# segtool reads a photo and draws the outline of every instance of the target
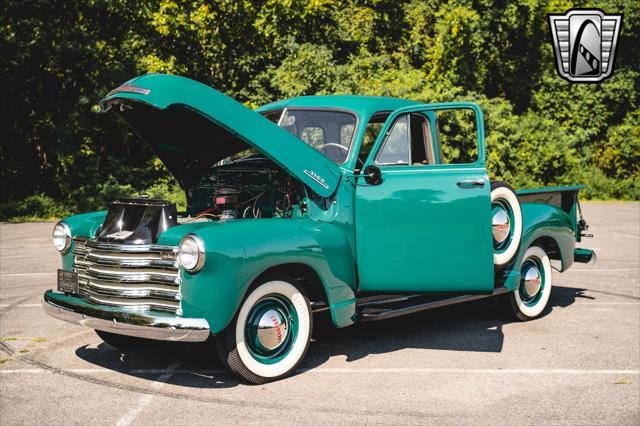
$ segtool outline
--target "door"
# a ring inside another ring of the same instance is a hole
[[[490,186],[485,166],[483,124],[481,111],[474,103],[423,105],[396,110],[388,118],[367,158],[363,172],[358,178],[356,192],[356,237],[358,270],[361,290],[392,292],[490,292],[493,288],[493,249],[490,213]]]

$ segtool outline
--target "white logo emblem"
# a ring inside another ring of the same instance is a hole
[[[326,189],[329,189],[329,187],[326,183],[324,178],[323,178],[315,172],[314,171],[306,170],[305,168],[304,173],[309,176]]]

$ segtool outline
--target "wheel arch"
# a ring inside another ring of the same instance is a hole
[[[261,272],[252,282],[245,294],[249,292],[266,277],[270,275],[277,275],[281,274],[289,276],[304,289],[307,296],[311,302],[322,302],[328,305],[328,298],[326,289],[317,271],[311,266],[305,263],[299,262],[291,262],[274,265]]]
[[[503,276],[498,278],[500,283],[513,291],[518,288],[520,280],[520,267],[525,253],[528,248],[534,245],[542,247],[551,259],[560,262],[560,272],[566,271],[573,263],[573,251],[575,247],[575,240],[569,218],[565,212],[560,209],[549,205],[536,203],[521,203],[523,219],[523,237],[517,254]]]
[[[549,235],[545,235],[538,238],[532,242],[531,242],[529,246],[538,246],[542,248],[551,260],[559,261],[560,266],[559,270],[562,271],[564,262],[562,256],[562,251],[560,250],[560,246],[558,242],[554,237]]]

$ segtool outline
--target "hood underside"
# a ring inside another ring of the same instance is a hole
[[[252,147],[256,149],[321,196],[328,197],[334,193],[340,179],[340,171],[337,165],[295,136],[245,106],[210,87],[190,79],[171,75],[150,74],[133,79],[112,91],[99,103],[104,111],[111,110],[123,118],[135,133],[149,145],[186,190],[195,180],[220,160]]]

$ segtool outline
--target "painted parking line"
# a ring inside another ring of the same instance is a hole
[[[1,274],[0,276],[4,277],[8,277],[37,276],[54,276],[58,273],[56,272],[36,272],[32,273],[9,273]]]
[[[118,370],[111,370],[103,368],[78,368],[76,369],[65,369],[67,372],[79,374],[93,374],[110,373],[135,374],[163,374],[168,372],[168,369],[137,369],[120,371]],[[0,369],[0,374],[55,374],[55,372],[50,370],[38,368],[26,368],[24,369]],[[226,373],[228,371],[219,369],[203,370],[196,370],[176,369],[171,372],[171,374],[195,374],[208,375]]]
[[[595,268],[591,269],[583,268],[573,268],[566,271],[569,272],[606,272],[627,271],[636,271],[640,272],[640,268]]]
[[[14,308],[27,308],[42,307],[42,304],[40,303],[36,303],[32,304],[19,304],[14,306]],[[9,304],[0,304],[0,308],[5,308],[11,306],[13,306]]]
[[[123,416],[117,421],[116,426],[127,426],[134,422],[137,417],[156,395],[149,393],[147,394],[143,394]],[[150,389],[157,391],[168,381],[178,368],[181,362],[179,359],[175,361],[159,376],[155,380],[150,386]]]
[[[537,375],[541,374],[550,375],[640,375],[640,369],[555,369],[551,368],[545,369],[529,369],[507,368],[503,369],[487,368],[319,368],[315,369],[301,370],[299,372],[318,373],[341,374],[379,374],[383,373],[402,374],[467,374],[494,375],[517,374],[530,374]]]
[[[543,375],[640,375],[640,369],[583,369],[549,368],[530,369],[524,368],[437,368],[409,368],[405,367],[393,368],[340,368],[320,367],[322,368],[300,369],[295,371],[299,373],[340,374],[467,374],[490,375],[522,374]],[[194,374],[207,375],[228,373],[228,371],[219,369],[204,370],[174,369],[168,368],[166,369],[139,369],[119,371],[115,370],[92,368],[68,369],[64,371],[80,374],[105,374],[109,373],[122,374],[164,374],[172,375],[177,374]],[[23,369],[0,369],[0,374],[55,374],[51,370],[37,368],[27,368]]]

